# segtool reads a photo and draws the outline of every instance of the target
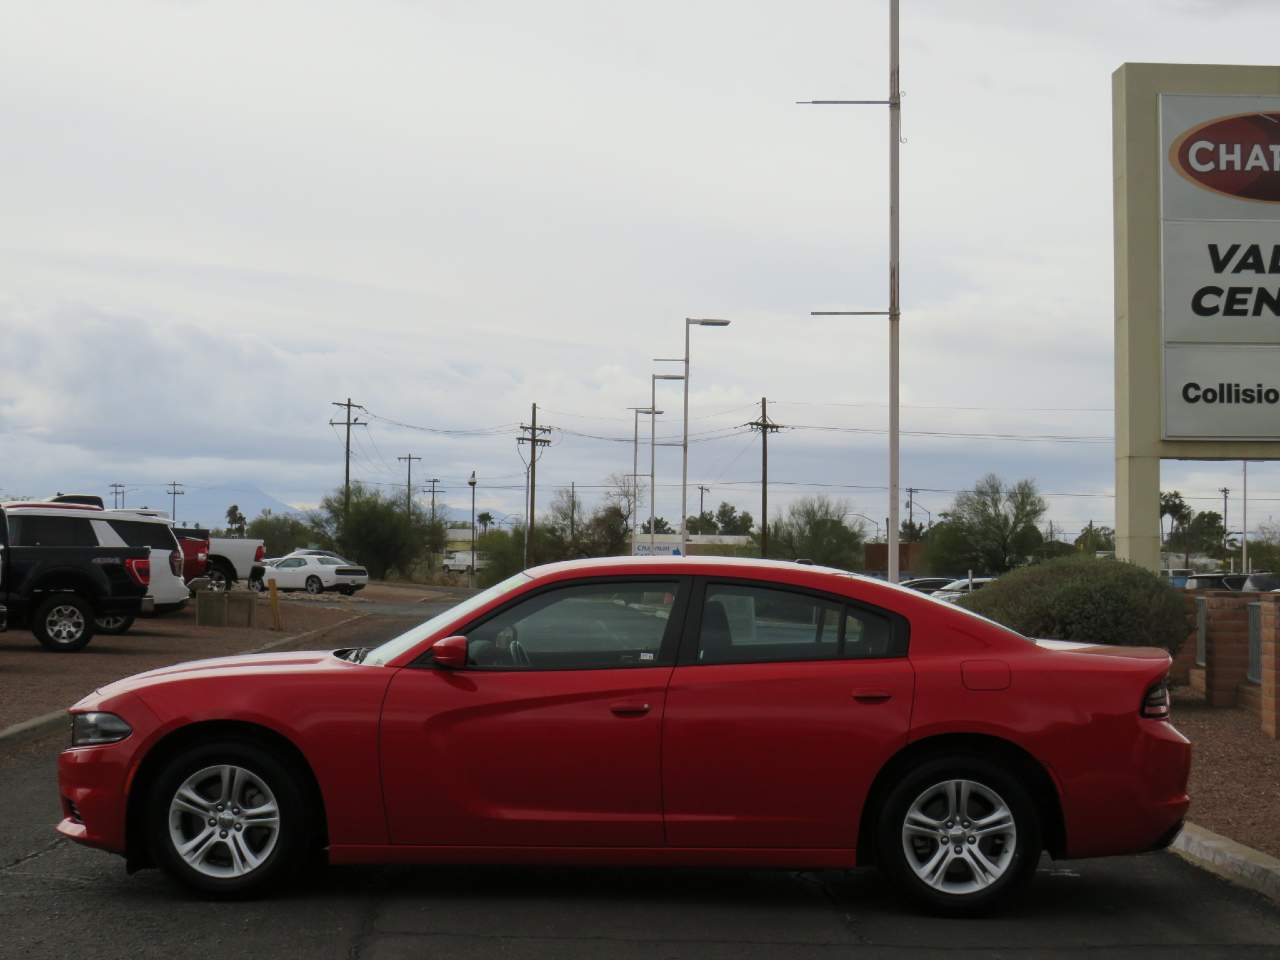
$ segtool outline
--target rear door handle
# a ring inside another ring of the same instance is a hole
[[[620,701],[610,705],[611,711],[618,716],[641,716],[650,712],[651,708],[649,703],[641,701]]]
[[[864,704],[877,704],[886,702],[892,699],[892,694],[884,691],[868,690],[857,690],[851,695],[856,702]]]

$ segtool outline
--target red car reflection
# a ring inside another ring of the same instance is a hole
[[[710,865],[840,868],[876,863],[907,891],[939,911],[985,909],[1027,884],[1044,849],[1057,859],[1133,853],[1165,847],[1177,833],[1188,805],[1189,743],[1168,722],[1167,654],[1161,650],[1031,641],[964,610],[882,582],[806,565],[713,558],[626,559],[558,563],[521,573],[373,650],[255,655],[189,663],[136,676],[105,687],[73,707],[73,745],[60,756],[61,834],[126,856],[130,869],[154,864],[212,896],[270,890],[318,847],[335,863],[409,862]]]

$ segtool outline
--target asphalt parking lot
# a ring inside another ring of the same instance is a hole
[[[1198,870],[1172,854],[1055,864],[1046,860],[1027,899],[1013,912],[981,920],[946,920],[920,915],[894,896],[875,871],[808,873],[766,871],[415,867],[317,869],[273,899],[239,903],[204,903],[153,870],[126,877],[122,859],[55,839],[51,829],[58,815],[54,758],[66,739],[62,729],[32,741],[0,745],[0,808],[7,812],[0,836],[0,958],[191,957],[438,958],[673,958],[926,957],[957,953],[974,957],[1280,957],[1280,907]],[[404,620],[374,616],[351,625],[352,636],[327,636],[328,644],[375,643],[404,629]]]

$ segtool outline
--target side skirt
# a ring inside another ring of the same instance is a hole
[[[850,849],[639,848],[617,847],[505,847],[470,845],[332,845],[327,855],[331,864],[482,864],[604,866],[700,866],[759,867],[801,869],[849,869],[855,866],[855,851]]]

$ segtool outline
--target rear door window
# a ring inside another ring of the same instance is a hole
[[[14,546],[96,547],[99,543],[88,518],[66,516],[10,515],[8,519],[10,542]]]

